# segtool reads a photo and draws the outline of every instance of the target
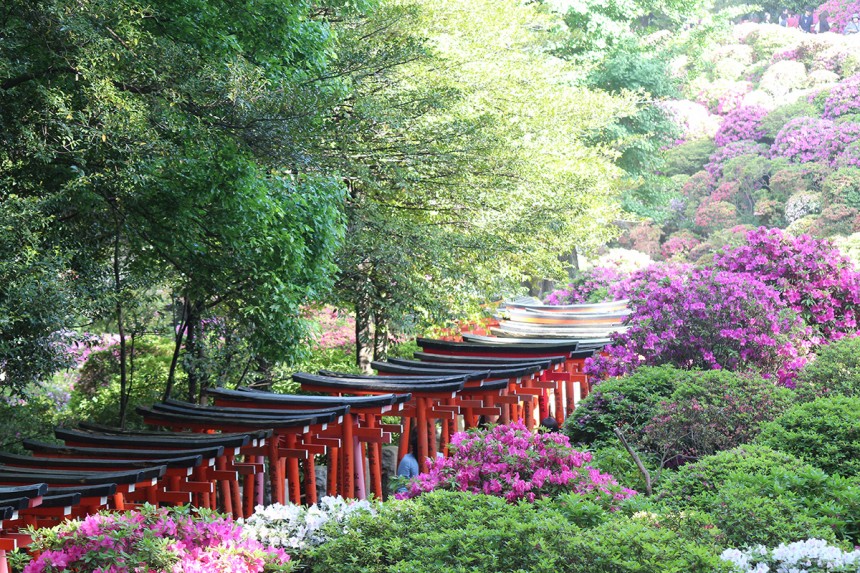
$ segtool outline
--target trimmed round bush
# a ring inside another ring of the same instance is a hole
[[[650,423],[644,427],[641,440],[645,447],[668,467],[675,467],[751,441],[759,432],[762,424],[778,417],[792,404],[793,391],[751,374],[715,370],[703,372],[692,372],[680,379],[670,397],[661,403]]]
[[[764,425],[757,441],[772,448],[791,453],[831,474],[846,476],[860,476],[860,397],[832,396],[820,398],[808,403],[795,405],[774,421]]]
[[[830,540],[843,539],[854,544],[860,531],[860,487],[854,482],[838,476],[832,476],[790,454],[774,450],[765,446],[748,444],[704,458],[697,462],[682,467],[660,483],[659,496],[663,503],[681,510],[692,508],[710,514],[726,537],[726,545],[737,547],[758,544],[771,545],[811,537]]]
[[[810,117],[818,114],[813,105],[803,99],[799,101],[776,108],[765,116],[761,121],[760,127],[764,133],[762,138],[768,141],[772,142],[780,131],[788,121],[798,117]]]
[[[831,166],[848,145],[860,139],[860,124],[847,123],[843,124],[836,124],[832,120],[809,117],[801,117],[790,120],[778,133],[771,149],[772,157],[783,157],[794,163],[822,162]]]
[[[825,102],[823,116],[829,119],[834,119],[843,115],[860,112],[860,73],[847,79],[839,83],[831,89]]]
[[[680,174],[693,175],[701,170],[715,150],[715,144],[709,139],[700,139],[686,142],[667,151],[666,154],[666,164],[663,170],[667,176],[671,176]]]
[[[860,208],[860,168],[847,167],[839,169],[830,174],[824,181],[822,185],[822,193],[827,203],[844,203],[851,207]]]
[[[596,385],[590,394],[578,404],[572,415],[565,422],[563,431],[575,443],[593,444],[598,443],[618,443],[613,429],[617,427],[629,434],[638,434],[651,420],[658,410],[661,401],[670,396],[678,380],[688,377],[689,373],[671,366],[642,367],[633,374],[605,380]]]
[[[814,399],[815,397],[837,395],[856,397],[860,397],[860,338],[846,337],[825,346],[818,351],[817,358],[805,366],[799,373],[796,380],[796,392],[804,399]]]

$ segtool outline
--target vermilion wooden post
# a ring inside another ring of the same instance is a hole
[[[328,453],[328,469],[327,492],[328,496],[334,496],[338,495],[340,485],[339,474],[339,467],[340,447],[330,447]]]
[[[286,458],[287,472],[287,480],[290,490],[290,501],[297,504],[301,504],[301,490],[299,462],[298,458],[290,457]],[[288,434],[285,436],[286,448],[291,449],[296,449],[296,434]]]
[[[408,452],[409,445],[412,429],[411,427],[412,417],[402,416],[401,419],[402,432],[398,446],[398,463]]]
[[[343,470],[344,474],[343,487],[343,496],[347,498],[355,498],[355,467],[353,437],[354,433],[353,431],[354,417],[351,413],[344,416],[343,425],[343,443],[342,447],[343,455]]]
[[[232,494],[229,482],[221,481],[220,484],[222,488],[222,499],[224,506],[224,512],[228,514],[233,514]],[[221,471],[226,471],[226,460],[223,456],[216,459],[216,470]]]
[[[419,397],[416,401],[416,411],[418,438],[418,460],[419,466],[422,472],[426,472],[428,470],[426,461],[429,455],[428,448],[429,443],[428,434],[427,399]]]
[[[317,504],[316,480],[315,461],[313,452],[308,452],[308,457],[304,465],[305,500],[307,505]]]
[[[380,462],[381,451],[377,451],[377,447],[381,447],[379,443],[370,441],[367,445],[367,453],[371,476],[371,490],[375,497],[380,500],[382,499],[382,482]],[[376,428],[376,420],[374,415],[368,414],[366,417],[366,427],[371,428]]]
[[[274,435],[267,445],[268,449],[268,463],[270,475],[271,498],[273,503],[285,503],[283,478],[280,469],[280,463],[278,453],[278,440]]]

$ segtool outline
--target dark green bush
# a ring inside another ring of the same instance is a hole
[[[703,169],[704,165],[708,163],[710,157],[717,148],[711,139],[700,139],[683,143],[666,151],[666,163],[662,170],[665,175],[670,177],[676,175],[692,175]]]
[[[674,467],[720,451],[730,449],[750,441],[759,433],[761,424],[779,417],[791,404],[794,396],[791,390],[776,386],[771,382],[753,374],[742,374],[721,370],[691,372],[679,379],[673,392],[656,410],[652,421],[644,427],[641,442],[646,449],[661,460],[663,465]]]
[[[660,483],[659,499],[668,506],[681,510],[691,508],[710,513],[730,546],[740,547],[753,543],[770,545],[812,537],[828,539],[843,539],[856,544],[860,522],[860,487],[845,478],[831,476],[791,455],[757,445],[747,445],[720,453],[682,467]]]
[[[330,523],[332,540],[313,551],[309,563],[314,573],[351,573],[460,572],[479,573],[514,572],[627,573],[706,572],[727,570],[719,560],[714,538],[699,533],[701,521],[684,525],[688,520],[676,516],[607,514],[597,507],[562,507],[568,500],[561,498],[551,503],[510,505],[498,498],[464,493],[438,491],[411,500],[381,505],[378,515],[356,514],[344,525]],[[596,526],[583,530],[570,521]],[[692,541],[687,534],[700,536]]]
[[[846,476],[860,476],[860,397],[833,396],[820,398],[808,403],[795,405],[774,421],[764,425],[757,441],[772,448],[788,452],[822,469],[828,473]]]
[[[589,396],[579,403],[575,411],[565,422],[563,431],[575,443],[607,442],[617,444],[613,429],[620,426],[625,432],[637,434],[653,417],[661,401],[670,396],[678,379],[689,376],[688,373],[670,366],[659,367],[642,367],[631,375],[604,380],[593,389]]]
[[[816,359],[804,367],[799,374],[796,381],[796,391],[802,399],[809,400],[819,396],[839,395],[860,397],[860,338],[843,338],[824,347],[820,350]]]

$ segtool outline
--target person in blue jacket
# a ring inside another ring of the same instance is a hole
[[[405,456],[399,461],[397,472],[397,476],[411,479],[417,477],[420,472],[420,466],[417,460],[416,454],[417,448],[417,429],[413,428],[410,433],[409,446],[409,450]],[[407,491],[407,487],[404,485],[397,489],[397,493],[403,493]]]

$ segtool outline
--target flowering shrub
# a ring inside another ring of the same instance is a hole
[[[696,212],[694,221],[697,226],[709,232],[731,226],[738,222],[738,215],[736,206],[730,202],[717,200],[719,201],[708,201],[701,204]]]
[[[822,194],[827,204],[844,203],[855,208],[860,208],[860,168],[847,167],[839,169],[830,174],[822,183]]]
[[[860,338],[854,337],[845,337],[820,349],[816,359],[805,366],[798,375],[796,382],[796,392],[801,399],[809,400],[822,396],[842,395],[852,397],[860,397]]]
[[[860,168],[860,139],[848,145],[836,158],[833,165],[836,169],[849,168]]]
[[[669,100],[658,104],[679,129],[683,138],[688,141],[712,138],[719,128],[721,118],[710,113],[707,107],[699,103],[686,100]]]
[[[823,115],[825,118],[834,119],[840,116],[860,111],[860,73],[847,79],[834,86],[830,91],[824,104],[824,110]]]
[[[723,560],[732,563],[740,573],[764,573],[770,571],[800,573],[856,573],[860,568],[860,549],[848,552],[830,544],[822,539],[808,539],[785,544],[783,543],[772,549],[768,549],[762,545],[743,550],[733,549],[726,549],[720,556]]]
[[[850,20],[852,13],[860,13],[860,0],[828,0],[819,6],[815,14],[819,14],[824,11],[828,12],[830,16],[829,21],[831,25],[831,31],[838,33],[843,33],[846,23]]]
[[[691,232],[686,230],[682,230],[672,234],[661,246],[661,254],[666,259],[678,259],[683,260],[697,246],[702,242],[698,236]]]
[[[547,296],[544,303],[548,305],[562,305],[592,302],[602,302],[610,299],[607,290],[609,286],[621,280],[626,274],[612,268],[604,267],[595,267],[583,272],[565,288],[554,291]]]
[[[777,135],[771,150],[772,157],[784,157],[795,163],[802,163],[820,161],[829,165],[834,163],[839,154],[850,144],[860,139],[860,124],[847,123],[837,124],[830,120],[824,119],[802,117],[790,120]]]
[[[792,309],[825,340],[835,340],[856,330],[860,316],[860,275],[846,258],[826,240],[815,239],[808,236],[792,237],[777,229],[760,228],[747,234],[747,244],[726,250],[715,257],[714,264],[719,269],[737,273],[748,273],[778,292],[783,305]]]
[[[621,246],[643,252],[652,257],[659,254],[660,246],[660,239],[663,233],[661,227],[645,222],[628,229],[618,238],[618,242]]]
[[[823,210],[818,218],[810,225],[809,234],[818,237],[827,237],[835,235],[849,235],[858,229],[858,216],[860,213],[856,208],[840,203],[836,203],[828,206]]]
[[[792,341],[800,342],[801,324],[795,313],[785,307],[777,290],[761,281],[753,274],[697,269],[686,272],[682,268],[665,265],[659,270],[654,267],[633,274],[631,278],[614,288],[614,292],[629,294],[632,309],[627,332],[613,335],[613,344],[605,348],[606,355],[587,360],[587,371],[598,376],[625,374],[642,365],[670,364],[687,369],[753,369],[769,376],[794,367],[793,362],[805,349],[795,347]]]
[[[762,126],[762,119],[769,113],[766,109],[759,107],[739,107],[726,115],[714,138],[715,145],[724,146],[735,141],[748,140],[757,140],[766,134]]]
[[[785,60],[773,63],[763,75],[758,87],[775,96],[779,102],[780,97],[785,95],[792,91],[803,87],[807,80],[807,75],[805,66],[802,62],[789,60]]]
[[[760,128],[764,132],[763,139],[769,141],[773,141],[776,136],[786,123],[792,119],[799,117],[810,117],[816,115],[817,112],[813,105],[802,99],[791,104],[781,106],[769,112],[761,121]]]
[[[377,513],[371,503],[365,500],[345,500],[341,497],[324,496],[317,505],[309,507],[292,504],[285,505],[275,504],[266,507],[257,506],[253,515],[239,522],[242,527],[242,535],[258,542],[299,552],[304,552],[325,542],[329,539],[323,528],[329,522],[342,524],[355,512]]]
[[[611,475],[605,474],[586,464],[591,460],[591,454],[570,448],[568,436],[556,433],[533,434],[520,422],[467,433],[461,432],[451,437],[451,456],[428,461],[428,472],[420,474],[411,483],[407,493],[396,494],[398,498],[410,498],[439,489],[499,496],[510,502],[524,500],[529,502],[567,492],[580,494],[611,507],[617,502],[635,495],[635,491],[620,487]]]
[[[58,571],[77,573],[100,571],[107,573],[131,573],[145,570],[150,573],[241,573],[286,572],[294,570],[294,564],[283,550],[264,546],[257,541],[241,538],[239,527],[230,520],[208,511],[183,508],[166,509],[146,505],[137,512],[115,513],[104,512],[79,520],[69,521],[50,529],[35,530],[32,548],[39,555],[24,567],[24,573],[52,573]]]
[[[314,323],[315,339],[320,348],[332,348],[355,344],[355,321],[352,315],[332,307],[327,306],[321,308],[305,310],[304,316]]]
[[[708,163],[706,164],[705,169],[711,176],[715,180],[719,180],[722,176],[723,165],[729,160],[744,155],[765,155],[770,151],[767,145],[744,140],[730,143],[717,149],[711,156]]]
[[[793,195],[787,200],[784,213],[787,222],[791,223],[804,217],[811,214],[816,214],[820,212],[821,208],[820,194],[816,193],[811,193],[801,192]]]

